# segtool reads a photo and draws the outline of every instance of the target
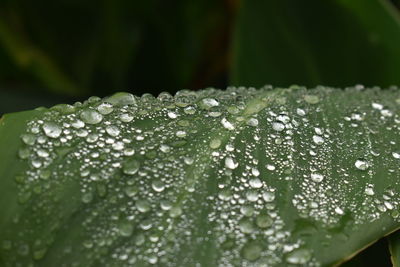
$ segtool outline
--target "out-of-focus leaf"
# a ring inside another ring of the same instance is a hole
[[[325,266],[341,263],[377,240],[400,227],[399,214],[400,197],[399,164],[400,97],[398,89],[387,90],[354,88],[343,90],[322,87],[309,90],[297,87],[283,89],[266,87],[258,90],[247,88],[231,88],[225,91],[210,89],[197,92],[181,91],[174,97],[162,93],[157,99],[148,94],[139,98],[125,93],[102,99],[93,97],[81,104],[56,106],[52,108],[6,115],[0,122],[0,264],[5,266],[17,264],[24,266],[150,266],[155,264],[162,266],[288,266],[292,265]]]
[[[374,85],[387,86],[400,83],[400,31],[399,14],[387,0],[374,0],[368,1],[356,0],[352,1],[338,0],[321,1],[317,0],[296,1],[282,0],[263,1],[259,0],[243,0],[238,19],[234,37],[233,62],[231,73],[231,80],[238,85],[246,85],[259,86],[266,83],[284,86],[295,84],[314,86],[318,84],[327,84],[335,86],[346,86],[360,83],[368,85]]]
[[[17,66],[27,73],[30,73],[42,82],[49,90],[69,95],[78,95],[84,93],[81,89],[74,84],[72,80],[67,77],[45,53],[36,47],[35,47],[26,41],[8,28],[7,25],[0,20],[0,47],[6,50]]]
[[[157,92],[179,88],[185,88],[199,80],[205,86],[211,84],[206,75],[202,75],[204,69],[209,70],[216,60],[221,60],[213,55],[227,54],[227,49],[218,45],[219,38],[228,29],[224,1],[203,0],[185,1],[181,0],[171,3],[159,0],[152,0],[139,2],[123,0],[85,1],[54,1],[46,0],[38,2],[27,0],[5,1],[0,3],[0,22],[7,27],[7,35],[5,40],[10,56],[17,66],[21,67],[21,58],[32,57],[41,64],[41,68],[29,68],[26,72],[38,78],[38,84],[45,89],[56,88],[66,92],[68,86],[61,83],[57,88],[56,81],[65,81],[65,76],[74,83],[79,90],[68,90],[77,94],[105,95],[123,88],[139,94],[152,90]],[[26,73],[15,79],[14,84],[27,80]],[[13,44],[21,39],[28,45]],[[0,84],[2,76],[0,72]],[[60,78],[61,72],[64,78]]]

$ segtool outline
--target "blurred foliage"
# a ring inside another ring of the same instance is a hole
[[[325,1],[315,0],[296,1],[290,0],[244,1],[239,14],[235,38],[234,59],[232,78],[233,83],[238,85],[245,84],[259,87],[270,81],[276,86],[289,86],[294,83],[311,87],[322,84],[332,86],[343,87],[361,83],[368,86],[373,86],[377,85],[385,87],[396,84],[400,84],[400,17],[396,9],[389,2],[380,0],[351,0],[329,0]]]
[[[45,105],[82,100],[92,95],[104,96],[117,91],[128,91],[138,95],[145,93],[157,94],[162,91],[174,92],[183,88],[225,87],[230,84],[249,86],[260,86],[264,84],[283,86],[298,84],[309,86],[320,84],[335,86],[343,86],[359,84],[386,86],[400,83],[400,21],[398,9],[400,2],[396,0],[347,1],[343,0],[307,0],[303,1],[287,0],[177,0],[173,1],[151,0],[144,1],[110,0],[93,1],[63,0],[56,1],[2,0],[0,4],[0,114]]]
[[[179,0],[174,2],[154,0],[142,1],[112,0],[91,1],[63,0],[58,1],[2,0],[0,6],[0,86],[6,88],[22,87],[37,91],[39,87],[58,96],[86,97],[90,95],[106,95],[116,91],[126,90],[138,94],[148,92],[173,91],[183,87],[198,88],[216,84],[225,84],[225,59],[228,52],[226,48],[232,6],[230,1],[200,0],[189,1]]]

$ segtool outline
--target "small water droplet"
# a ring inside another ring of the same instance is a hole
[[[103,102],[105,103],[101,103],[97,108],[97,109],[101,114],[105,115],[110,114],[113,110],[113,105],[111,103]]]
[[[152,189],[157,192],[161,192],[164,191],[165,187],[165,184],[160,180],[156,180],[152,182]]]
[[[219,148],[221,144],[221,140],[219,139],[212,139],[209,144],[210,148],[215,149]]]
[[[141,212],[144,213],[149,211],[151,207],[149,202],[146,200],[137,200],[136,203],[136,207],[140,213]]]
[[[305,95],[304,98],[305,101],[310,104],[317,104],[320,100],[318,96],[316,95]]]
[[[51,138],[57,138],[61,135],[62,131],[62,129],[58,124],[50,122],[45,122],[47,123],[44,123],[43,127],[42,127],[44,131],[45,135]]]
[[[206,109],[211,109],[213,107],[219,106],[219,103],[216,99],[212,98],[205,98],[199,103],[201,104],[199,104],[201,108]]]
[[[392,156],[396,159],[400,159],[400,152],[395,151],[397,152],[392,152]]]
[[[312,173],[311,176],[312,181],[316,182],[317,183],[323,182],[322,181],[324,178],[324,176],[318,173]]]
[[[239,163],[235,162],[232,157],[226,157],[225,160],[225,167],[229,169],[236,169],[238,167]]]
[[[101,122],[103,118],[103,117],[101,114],[94,110],[90,109],[85,109],[80,113],[80,117],[85,123],[92,124],[97,124]]]
[[[311,255],[312,257],[310,250],[309,250],[305,248],[298,248],[300,249],[296,249],[290,252],[286,255],[286,260],[288,263],[295,264],[306,264],[307,262],[311,260]]]
[[[251,242],[244,245],[241,251],[241,253],[244,259],[251,261],[255,261],[256,260],[261,256],[262,248],[260,245],[254,242]]]
[[[276,193],[267,191],[263,193],[262,196],[265,202],[270,202],[274,201],[275,197],[275,194]]]
[[[267,228],[271,226],[273,222],[272,218],[269,215],[265,214],[261,214],[256,217],[256,225],[261,228]]]
[[[279,132],[284,130],[285,129],[285,125],[283,123],[279,122],[274,122],[273,124],[272,122],[272,127],[274,130]]]
[[[120,235],[124,237],[128,237],[132,235],[133,231],[133,225],[128,221],[121,221],[118,225],[118,231]]]
[[[313,142],[318,145],[322,145],[324,142],[324,141],[323,137],[322,137],[318,135],[314,135],[313,138]]]
[[[355,166],[356,168],[360,170],[366,170],[370,167],[369,166],[368,162],[362,159],[358,159],[357,161],[356,159]]]
[[[182,214],[182,210],[180,206],[176,206],[172,207],[169,211],[169,213],[170,217],[174,218],[178,217]]]
[[[133,175],[137,173],[139,169],[140,165],[140,162],[136,160],[128,160],[130,161],[126,161],[123,165],[123,172],[128,175]]]
[[[120,133],[120,131],[118,127],[111,125],[112,126],[107,126],[106,129],[107,134],[108,134],[113,137],[117,137]]]
[[[253,178],[255,179],[252,179],[249,181],[249,185],[253,188],[261,188],[263,185],[260,179],[258,178]]]
[[[224,117],[221,121],[222,124],[224,128],[226,128],[228,130],[234,130],[235,128],[235,126],[225,118]]]

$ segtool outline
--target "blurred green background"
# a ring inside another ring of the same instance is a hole
[[[0,114],[33,108],[41,105],[49,106],[62,102],[73,103],[94,95],[103,97],[118,91],[127,91],[139,95],[146,93],[158,94],[164,90],[173,93],[180,89],[196,89],[210,87],[224,88],[228,85],[261,86],[268,83],[277,86],[288,86],[294,84],[313,86],[321,84],[342,87],[358,84],[387,87],[400,84],[400,1],[380,0],[267,0],[177,0],[173,1],[153,0],[140,1],[130,0],[60,0],[56,1],[0,0]]]

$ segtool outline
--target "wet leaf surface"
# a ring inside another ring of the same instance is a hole
[[[0,122],[0,236],[0,263],[5,266],[21,265],[48,266],[194,266],[289,266],[294,265],[327,266],[345,261],[370,244],[400,227],[399,208],[399,161],[400,94],[397,88],[384,89],[359,87],[342,89],[323,87],[309,89],[294,86],[287,89],[265,87],[257,90],[253,88],[229,88],[225,90],[180,91],[174,96],[164,93],[155,98],[147,93],[140,98],[123,92],[104,99],[92,98],[81,104],[56,106],[52,108],[6,115]]]

